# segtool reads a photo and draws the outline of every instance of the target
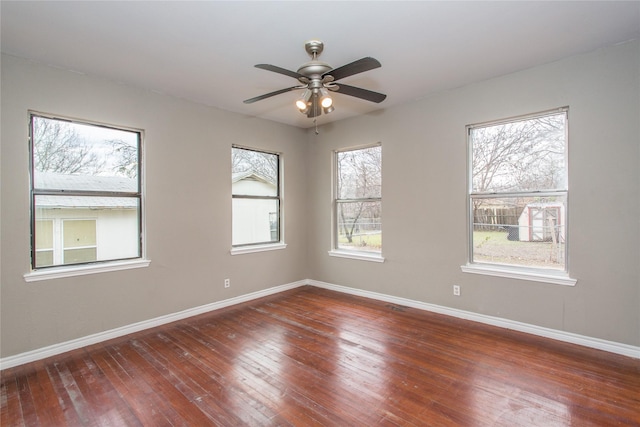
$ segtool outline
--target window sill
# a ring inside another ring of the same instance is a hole
[[[230,250],[231,255],[239,255],[243,254],[260,252],[285,249],[288,246],[284,243],[280,242],[279,243],[269,244],[251,246],[235,247]]]
[[[566,273],[560,271],[556,272],[547,270],[545,271],[539,271],[502,267],[494,265],[488,265],[469,264],[461,266],[462,272],[477,274],[533,281],[568,286],[575,286],[577,279],[570,278]]]
[[[117,271],[129,269],[148,267],[151,261],[142,259],[134,259],[136,260],[117,261],[87,265],[53,267],[39,270],[35,270],[22,276],[26,282],[33,282],[54,279],[101,273],[106,272]]]
[[[381,254],[375,253],[357,252],[338,250],[331,250],[327,253],[331,256],[336,257],[353,259],[365,261],[376,262],[380,263],[384,262],[384,258]]]

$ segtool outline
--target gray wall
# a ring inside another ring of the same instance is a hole
[[[242,116],[67,71],[45,67],[8,56],[2,56],[1,166],[1,354],[2,358],[220,300],[308,278],[519,321],[632,345],[640,345],[640,43],[633,42],[461,88],[380,112],[323,126],[319,134]],[[29,269],[29,225],[27,125],[27,109],[144,129],[146,157],[146,224],[148,268],[28,283],[22,277]],[[466,262],[466,150],[465,125],[569,105],[570,109],[570,269],[578,285],[571,287],[461,273],[460,266]],[[383,143],[383,264],[330,257],[331,154],[334,149],[378,142]],[[233,143],[283,152],[285,165],[286,241],[286,250],[234,256],[229,255],[231,237],[230,148]],[[452,284],[462,285],[462,297],[452,297]],[[226,290],[221,286],[224,277],[232,278],[232,287]]]
[[[305,185],[306,137],[304,130],[230,113],[103,80],[38,65],[4,55],[2,59],[1,141],[2,145],[1,264],[1,355],[5,357],[228,298],[305,279],[308,271],[306,260],[306,189]],[[28,283],[22,278],[29,270],[28,109],[66,116],[143,129],[145,133],[146,171],[146,246],[151,265],[147,268]],[[285,204],[286,250],[231,256],[231,144],[236,144],[282,152],[285,165]],[[233,281],[230,288],[224,290],[223,281],[227,276]]]
[[[318,136],[310,135],[309,170],[312,178],[309,183],[309,230],[310,278],[322,281],[513,320],[632,345],[640,345],[640,107],[640,78],[639,43],[634,42],[587,54],[450,91],[395,108],[324,126]],[[573,287],[463,273],[460,268],[467,261],[466,199],[466,146],[465,125],[542,111],[569,105],[569,201],[570,275],[579,282]],[[326,252],[330,247],[331,153],[334,149],[378,142],[383,142],[383,264],[329,257]],[[462,296],[453,297],[452,284],[462,285]]]

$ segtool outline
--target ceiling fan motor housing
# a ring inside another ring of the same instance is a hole
[[[321,79],[323,74],[333,69],[332,67],[327,63],[316,60],[313,60],[302,65],[297,71],[298,73],[303,75],[310,79],[315,79],[313,78]]]

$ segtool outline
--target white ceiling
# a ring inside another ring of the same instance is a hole
[[[235,112],[305,128],[313,125],[313,120],[297,112],[293,104],[300,92],[290,92],[251,104],[244,104],[242,100],[297,84],[296,79],[253,67],[259,63],[268,63],[294,71],[309,59],[303,43],[310,39],[322,40],[326,47],[319,59],[337,67],[370,55],[382,62],[382,68],[345,78],[342,82],[387,94],[387,100],[377,104],[340,94],[334,95],[336,111],[318,118],[319,125],[422,98],[435,93],[640,37],[640,1],[496,2],[421,1],[287,2],[258,1],[140,2],[113,1],[59,2],[1,1],[1,51],[47,64],[140,87]]]

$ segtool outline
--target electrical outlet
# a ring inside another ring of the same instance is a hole
[[[229,288],[230,286],[230,279],[228,278],[226,279],[224,279],[224,286],[225,288]]]
[[[461,294],[461,289],[459,285],[453,285],[453,295],[456,296],[460,296]]]

